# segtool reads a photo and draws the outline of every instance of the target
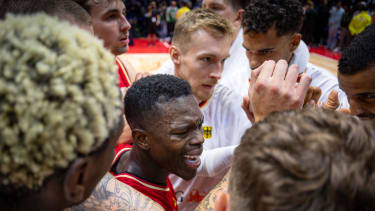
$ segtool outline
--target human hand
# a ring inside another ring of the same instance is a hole
[[[344,108],[338,109],[338,108],[340,105],[339,99],[338,92],[337,90],[334,90],[329,94],[327,102],[323,103],[321,107],[324,109],[331,110],[335,110],[343,113],[350,114],[350,109]]]
[[[306,107],[316,107],[318,106],[318,102],[322,92],[321,93],[321,89],[318,87],[316,87],[310,86],[305,97],[303,105],[304,109]]]
[[[299,74],[297,65],[291,65],[288,69],[288,65],[285,60],[281,60],[276,63],[273,61],[266,61],[258,68],[251,73],[251,80],[249,90],[249,97],[250,105],[249,110],[253,112],[255,121],[259,121],[265,118],[270,113],[276,111],[280,111],[294,109],[301,109],[302,107],[312,79],[309,75],[305,74],[301,75],[299,84],[297,81]]]

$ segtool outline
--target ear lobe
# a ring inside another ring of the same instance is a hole
[[[172,60],[175,65],[177,65],[181,63],[180,58],[180,52],[178,48],[176,46],[172,45],[169,50],[169,53]]]
[[[292,52],[294,52],[297,48],[299,45],[302,38],[302,35],[299,33],[297,33],[293,35],[292,40],[290,45],[291,51]]]
[[[227,193],[223,192],[219,192],[218,195],[218,197],[215,203],[215,211],[229,211],[230,205],[230,201],[229,197],[230,197]]]
[[[134,143],[142,149],[145,150],[149,150],[150,147],[149,142],[148,136],[144,133],[146,132],[140,129],[133,129],[132,131],[132,135]]]
[[[88,175],[88,157],[84,157],[86,158],[77,158],[69,168],[65,176],[64,181],[64,193],[65,199],[69,202],[73,204],[77,204],[82,202],[85,198],[85,185]]]

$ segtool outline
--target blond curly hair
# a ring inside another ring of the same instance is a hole
[[[64,169],[79,155],[86,155],[101,147],[121,117],[121,108],[120,91],[117,85],[117,77],[114,56],[104,48],[102,42],[79,28],[45,15],[38,14],[33,16],[8,16],[5,21],[0,22],[0,152],[0,186],[10,190],[25,189],[34,190],[39,189],[43,184],[46,178],[52,175],[59,169]]]

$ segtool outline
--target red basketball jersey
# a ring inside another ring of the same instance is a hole
[[[116,174],[114,172],[110,172],[115,176],[115,178],[124,183],[128,185],[150,198],[161,206],[167,211],[178,211],[176,196],[172,185],[169,179],[167,177],[166,185],[164,186],[151,183],[132,174],[128,173],[124,173]],[[113,164],[115,164],[121,155],[127,151],[131,150],[132,146],[127,144],[122,145],[118,145],[116,148],[116,154],[114,159]]]
[[[125,65],[117,58],[116,59],[116,63],[118,67],[118,72],[119,84],[120,88],[128,88],[131,84],[130,78],[126,69]]]

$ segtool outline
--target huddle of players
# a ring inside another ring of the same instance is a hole
[[[339,62],[339,82],[327,72],[308,63],[308,53],[298,33],[303,10],[297,0],[277,1],[203,1],[203,5],[214,10],[199,9],[188,13],[177,23],[170,51],[172,66],[163,67],[165,72],[176,76],[160,75],[150,76],[136,81],[126,92],[124,107],[126,119],[131,129],[132,145],[117,145],[115,158],[112,150],[124,127],[117,79],[124,88],[137,79],[126,62],[117,59],[117,69],[113,58],[91,34],[95,34],[115,56],[127,51],[127,34],[130,27],[124,15],[125,7],[120,0],[86,1],[1,1],[2,15],[8,12],[26,14],[43,11],[50,15],[59,17],[60,21],[43,15],[19,17],[9,16],[0,24],[1,60],[1,129],[0,205],[7,210],[26,210],[31,206],[37,210],[61,210],[88,200],[73,209],[106,210],[117,208],[156,210],[178,210],[192,210],[199,202],[227,173],[235,149],[229,187],[229,197],[224,194],[218,200],[218,209],[245,210],[373,210],[372,165],[374,151],[372,130],[355,118],[334,112],[318,110],[288,111],[269,115],[273,111],[300,109],[311,100],[329,110],[347,106],[344,93],[337,89],[339,85],[349,98],[350,113],[364,119],[371,119],[375,110],[374,73],[375,63],[373,59],[375,30],[372,26],[354,40]],[[61,21],[65,20],[86,30],[86,32]],[[106,173],[109,168],[116,179]]]

